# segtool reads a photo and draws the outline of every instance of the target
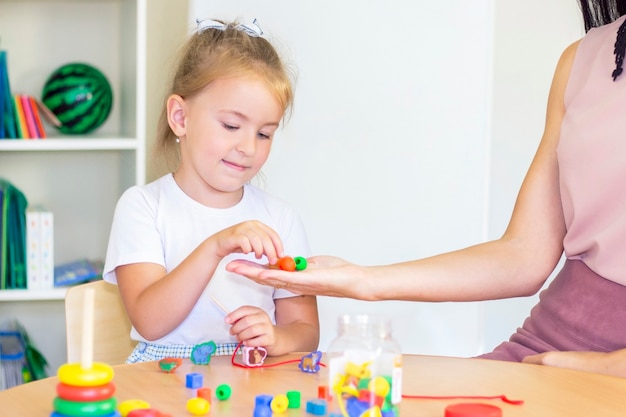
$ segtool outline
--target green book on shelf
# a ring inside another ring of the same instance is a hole
[[[3,191],[2,214],[1,218],[2,228],[1,266],[0,289],[27,289],[26,270],[26,224],[25,219],[26,213],[27,201],[23,193],[9,182],[0,178],[0,187]]]
[[[15,112],[9,82],[7,64],[7,52],[3,50],[0,53],[0,109],[3,109],[0,113],[0,125],[2,126],[0,130],[0,138],[17,138],[15,122]]]
[[[9,217],[8,221],[9,229],[8,233],[9,243],[8,247],[10,251],[12,263],[11,275],[12,275],[14,289],[27,289],[26,250],[26,231],[25,214],[27,206],[27,202],[23,193],[12,185],[13,200],[9,207]]]
[[[6,264],[5,253],[4,248],[6,244],[4,222],[4,190],[0,185],[0,290],[5,289],[6,287]]]
[[[8,269],[9,271],[7,252],[8,243],[7,234],[7,225],[8,203],[8,194],[5,186],[0,178],[0,188],[2,189],[3,195],[2,205],[0,208],[0,220],[2,232],[0,243],[0,257],[1,261],[0,282],[0,289],[8,289]]]

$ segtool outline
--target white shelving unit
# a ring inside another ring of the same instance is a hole
[[[55,288],[50,290],[12,290],[0,291],[0,302],[13,301],[19,302],[20,301],[41,301],[60,300],[64,300],[67,288]]]
[[[0,48],[7,51],[9,77],[13,94],[22,93],[39,97],[47,77],[58,67],[71,62],[83,62],[95,66],[108,78],[113,90],[113,108],[106,122],[92,134],[81,136],[62,135],[53,126],[45,124],[48,138],[43,140],[0,140],[0,176],[11,182],[24,193],[30,205],[41,205],[54,213],[54,256],[56,265],[83,258],[104,259],[114,207],[119,197],[129,186],[145,183],[146,115],[146,0],[0,0]],[[49,360],[51,373],[65,360],[64,298],[66,289],[56,289],[48,291],[10,290],[0,291],[0,321],[15,317],[24,325],[39,348]]]

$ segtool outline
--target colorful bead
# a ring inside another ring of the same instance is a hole
[[[202,387],[203,383],[203,378],[202,374],[198,373],[190,373],[186,375],[186,386],[187,388],[196,389]]]
[[[288,397],[287,396],[283,394],[279,394],[274,397],[271,402],[270,405],[271,410],[275,413],[283,413],[287,410],[289,403]]]
[[[328,387],[327,385],[322,385],[318,386],[318,399],[323,399],[328,400],[330,397]]]
[[[293,258],[289,257],[284,257],[279,259],[278,263],[279,267],[281,270],[290,271],[295,271],[296,269],[296,263],[295,263]]]
[[[384,403],[384,397],[376,396],[374,392],[366,390],[362,390],[358,392],[358,400],[364,403],[371,405],[375,405],[379,407],[382,407]]]
[[[363,414],[368,415],[365,414],[369,407],[369,404],[360,401],[355,397],[348,397],[345,402],[346,411],[349,416],[360,416]]]
[[[288,399],[288,408],[300,408],[301,404],[301,393],[298,391],[287,391],[286,395]]]
[[[390,390],[390,384],[386,378],[378,376],[370,381],[369,386],[369,390],[373,392],[376,396],[381,397],[386,397]]]
[[[326,414],[327,403],[326,400],[318,399],[314,399],[316,400],[311,400],[307,401],[306,408],[306,412],[315,415],[322,416]]]
[[[262,366],[267,355],[267,350],[262,347],[258,347],[244,346],[242,349],[242,354],[243,362],[248,366],[253,367]]]
[[[187,402],[186,407],[188,411],[192,414],[197,415],[203,415],[209,413],[210,409],[210,402],[203,398],[197,397],[193,397],[195,398],[190,398]]]
[[[264,394],[260,394],[255,397],[255,407],[253,413],[253,417],[271,417],[273,413],[271,406],[273,399],[271,395]]]
[[[295,257],[294,260],[296,268],[297,271],[305,270],[307,266],[307,262],[306,258],[302,257]]]
[[[123,417],[127,417],[132,411],[140,409],[150,409],[150,404],[144,400],[136,399],[129,399],[124,401],[119,404],[118,409]]]
[[[399,411],[397,407],[395,406],[391,406],[390,408],[381,410],[382,414],[382,417],[398,417],[399,415]]]
[[[311,373],[315,373],[319,372],[320,368],[320,362],[322,355],[321,351],[316,351],[308,354],[302,357],[298,365],[299,369],[300,369],[304,372]]]
[[[158,364],[160,369],[165,372],[170,373],[175,371],[182,363],[182,359],[180,358],[166,358],[159,360]]]
[[[231,395],[231,387],[226,384],[222,384],[217,387],[217,388],[215,392],[216,393],[216,397],[221,401],[223,401],[229,399]]]
[[[211,357],[217,350],[217,346],[214,341],[210,341],[196,345],[195,345],[191,352],[190,359],[194,364],[205,365],[210,363]]]
[[[210,402],[212,398],[212,396],[211,389],[207,387],[202,387],[197,390],[197,397],[203,398]]]
[[[271,395],[264,394],[260,394],[255,397],[255,408],[260,407],[265,407],[269,408],[271,406],[271,402],[273,398]]]
[[[272,417],[272,411],[270,407],[255,407],[253,411],[253,417]]]

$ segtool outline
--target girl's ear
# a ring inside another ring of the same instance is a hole
[[[178,95],[174,94],[169,96],[166,103],[167,109],[167,115],[168,123],[172,131],[177,137],[183,137],[186,133],[186,104],[184,99]]]

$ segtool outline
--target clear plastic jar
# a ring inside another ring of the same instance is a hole
[[[330,344],[327,351],[329,380],[328,385],[332,397],[330,404],[334,415],[346,417],[358,417],[362,415],[381,415],[385,417],[399,417],[398,407],[402,397],[402,356],[399,344],[391,336],[391,320],[382,316],[362,314],[348,314],[338,317],[338,335]]]

